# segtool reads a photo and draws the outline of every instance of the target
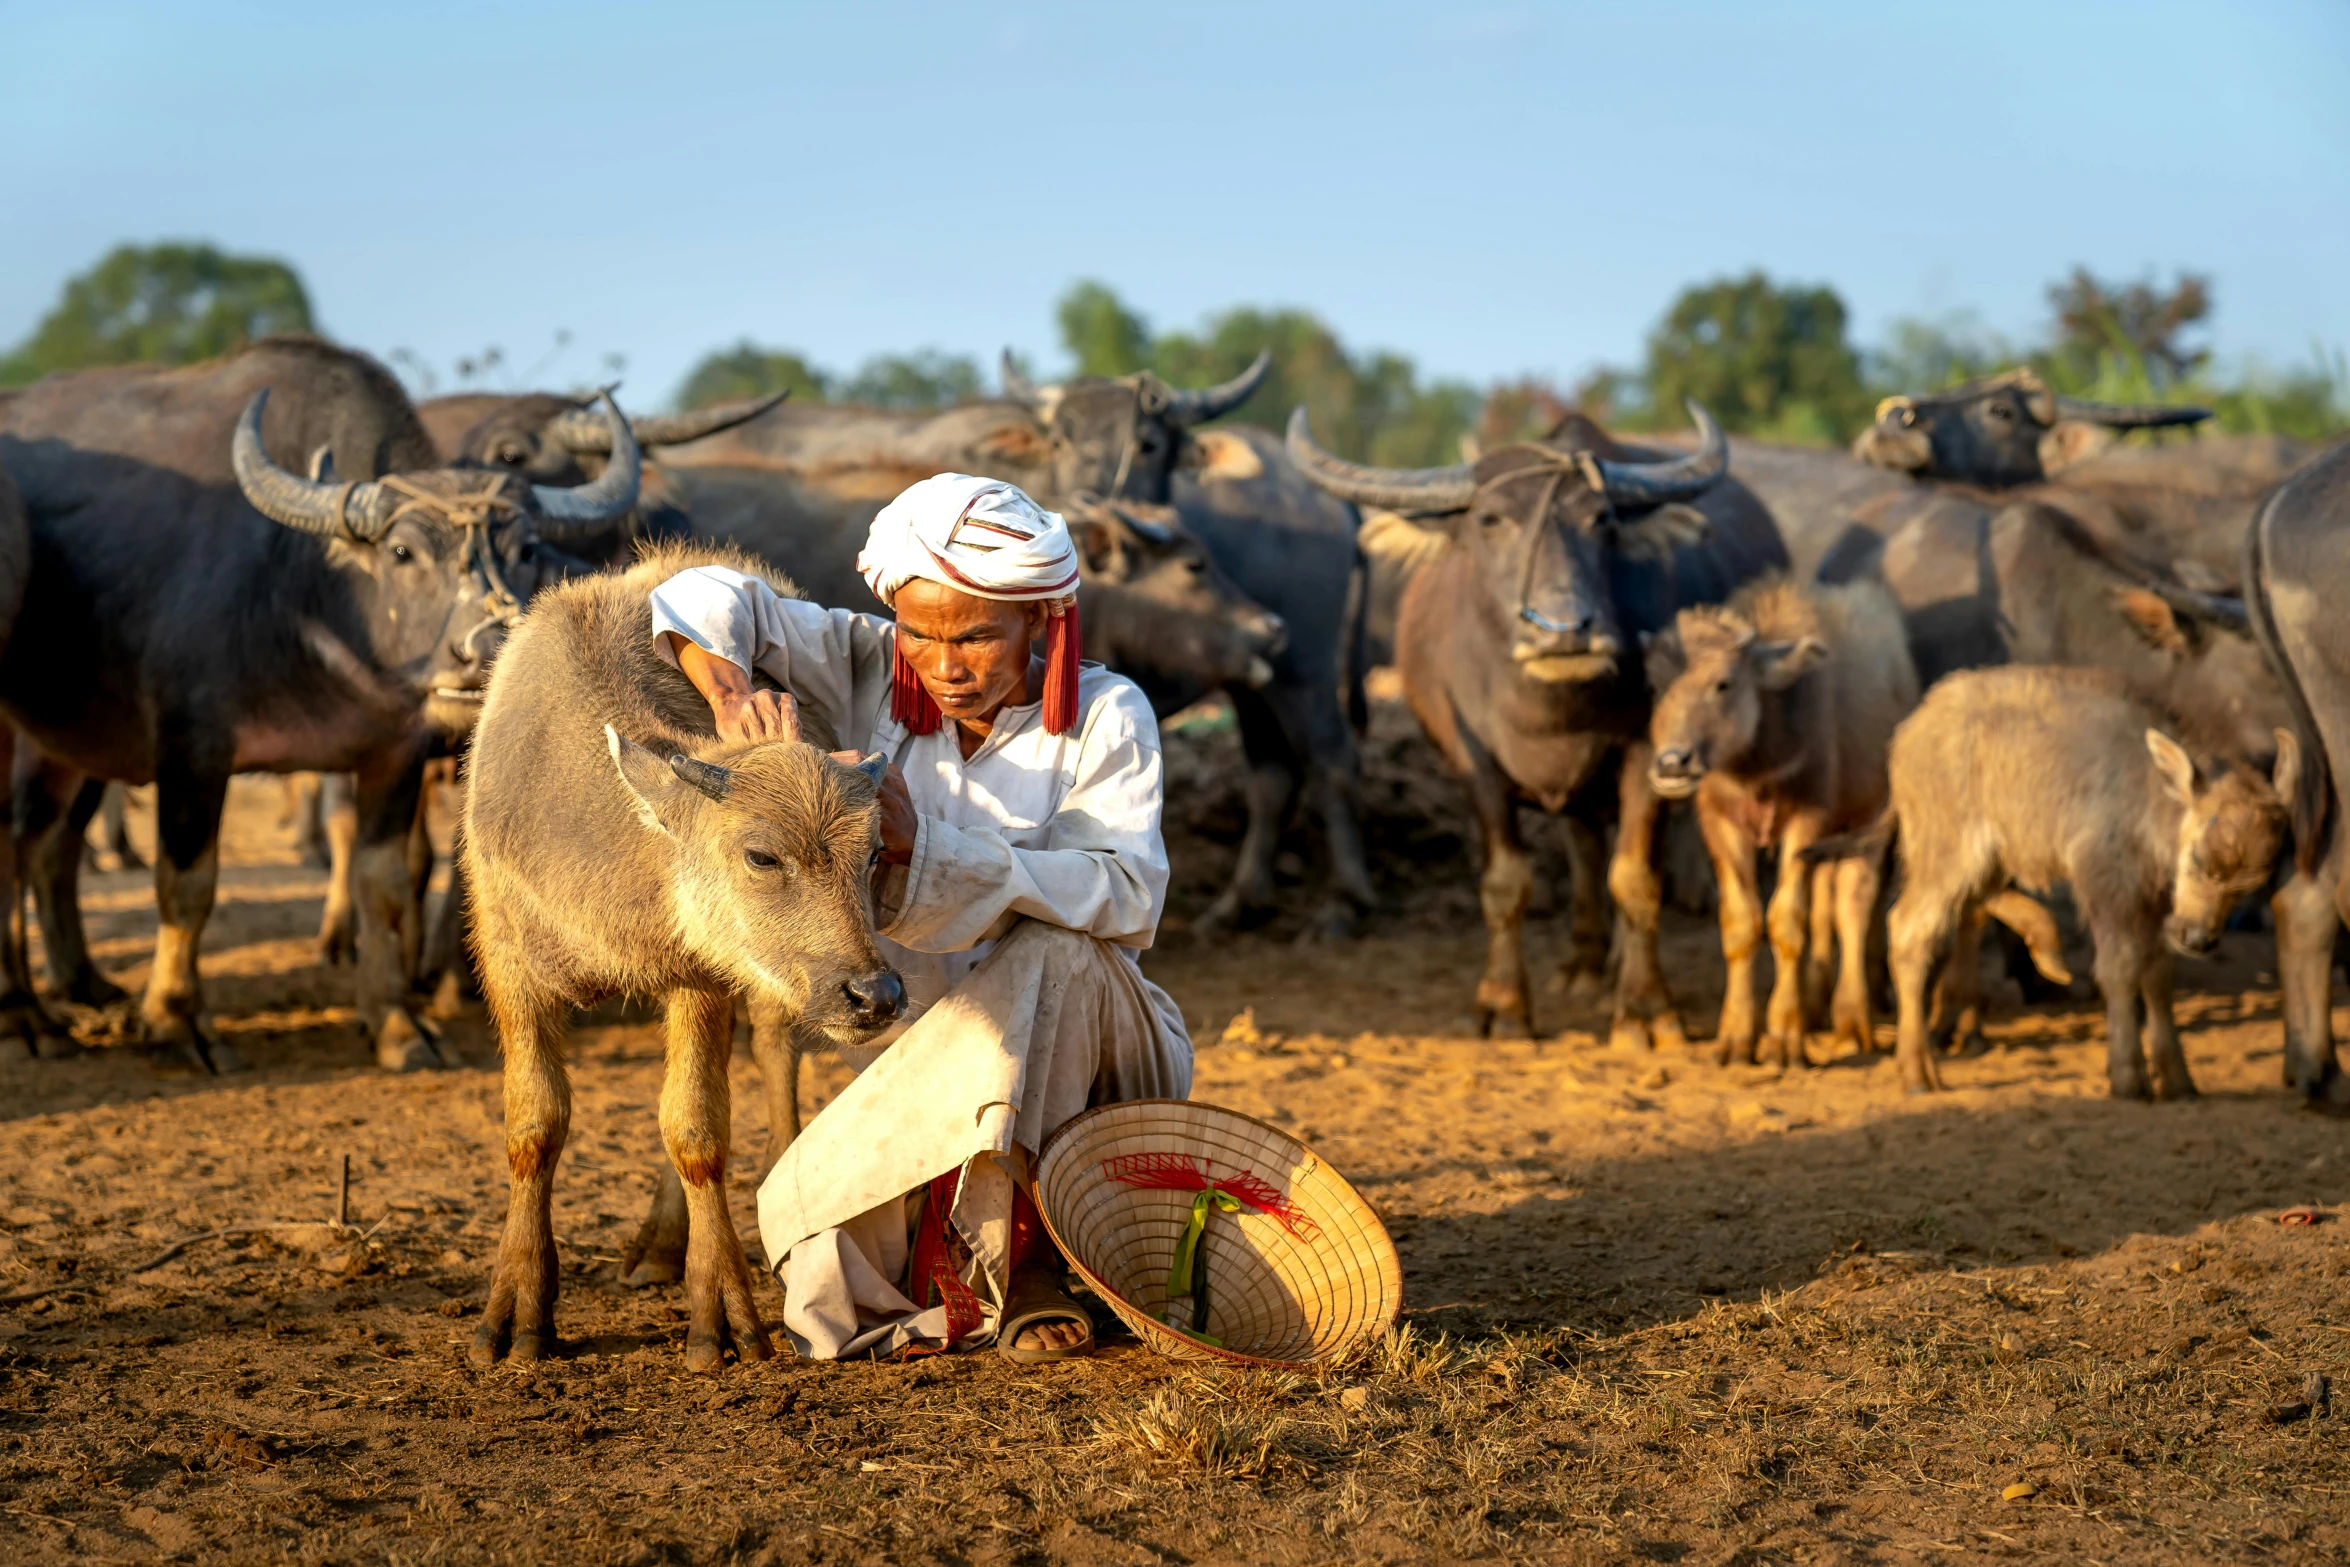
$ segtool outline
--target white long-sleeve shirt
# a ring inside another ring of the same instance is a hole
[[[1089,934],[1133,952],[1151,945],[1163,910],[1170,873],[1162,835],[1163,769],[1155,716],[1134,684],[1092,662],[1080,665],[1078,726],[1066,736],[1045,731],[1039,703],[1003,708],[981,748],[966,760],[952,723],[927,736],[914,736],[888,712],[896,626],[886,619],[782,597],[756,576],[707,564],[678,573],[651,594],[653,634],[663,657],[674,659],[663,633],[674,631],[716,657],[769,676],[833,732],[839,747],[881,752],[902,770],[919,821],[911,863],[885,884],[880,934],[917,1014],[946,994],[1022,915]],[[1161,1014],[1179,1019],[1171,1003],[1160,1002]]]

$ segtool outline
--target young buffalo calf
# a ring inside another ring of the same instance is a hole
[[[2160,1098],[2190,1098],[2196,1092],[2174,1028],[2169,947],[2191,955],[2210,951],[2235,901],[2265,885],[2282,842],[2300,758],[2291,734],[2279,730],[2273,780],[2244,767],[2201,773],[2148,709],[2125,694],[2118,678],[2102,671],[2004,666],[1955,674],[1939,683],[1895,736],[1891,751],[1891,822],[1898,837],[1905,885],[1889,916],[1888,939],[1899,1004],[1898,1060],[1911,1092],[1940,1088],[1928,1042],[1927,993],[1932,970],[1947,958],[1954,934],[2015,884],[2038,892],[2065,881],[2095,938],[2095,974],[2107,1003],[2110,1088],[2115,1098],[2148,1098],[2147,1053]],[[2141,1054],[2138,1002],[2142,999],[2152,1048]]]
[[[1864,1051],[1873,1048],[1864,953],[1881,870],[1878,857],[1858,854],[1811,868],[1799,856],[1816,839],[1877,818],[1886,802],[1885,752],[1895,728],[1917,703],[1918,688],[1898,607],[1880,582],[1809,588],[1774,577],[1745,588],[1724,607],[1688,608],[1649,648],[1650,679],[1659,692],[1652,717],[1652,785],[1665,798],[1695,797],[1698,820],[1716,868],[1729,984],[1717,1037],[1719,1061],[1756,1059],[1754,955],[1761,926],[1755,853],[1766,843],[1778,849],[1779,877],[1767,917],[1776,966],[1764,1038],[1782,1066],[1804,1062],[1804,1026],[1823,1011],[1832,942],[1842,948],[1832,1007],[1832,1031]]]
[[[562,1047],[569,1010],[621,992],[667,996],[667,1060],[658,1114],[667,1155],[687,1189],[688,1367],[716,1369],[728,1334],[744,1357],[770,1354],[725,1194],[729,1118],[728,1069],[737,993],[844,1043],[867,1039],[897,1018],[904,992],[872,936],[868,879],[875,848],[881,759],[850,767],[798,741],[724,746],[714,738],[708,706],[654,651],[648,593],[680,569],[711,562],[757,569],[735,554],[696,547],[655,550],[630,571],[578,579],[540,595],[500,654],[475,737],[463,837],[483,991],[504,1048],[506,1140],[512,1182],[508,1221],[472,1361],[535,1360],[554,1349],[557,1270],[551,1223],[552,1175],[568,1133],[571,1096]]]

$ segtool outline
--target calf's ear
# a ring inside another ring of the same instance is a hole
[[[2299,745],[2293,731],[2281,728],[2273,731],[2278,749],[2272,770],[2272,785],[2278,797],[2289,809],[2295,797],[2301,773],[2302,759]]]
[[[623,737],[607,724],[605,731],[608,748],[624,784],[630,792],[635,813],[647,828],[674,837],[677,823],[681,822],[687,805],[682,795],[686,787],[658,755]]]
[[[2195,779],[2194,764],[2181,747],[2167,735],[2150,728],[2145,735],[2146,744],[2154,762],[2170,791],[2182,802],[2192,802]]]
[[[1749,655],[1756,663],[1761,683],[1767,689],[1784,689],[1824,662],[1828,653],[1827,645],[1818,637],[1806,635],[1789,642],[1757,642],[1750,647]]]

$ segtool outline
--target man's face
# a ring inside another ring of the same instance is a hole
[[[1050,612],[1042,605],[1003,602],[981,598],[921,578],[901,586],[894,601],[899,648],[947,719],[961,723],[986,719],[1024,688],[1032,641],[1041,633]]]

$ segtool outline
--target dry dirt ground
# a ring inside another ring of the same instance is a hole
[[[1318,1377],[1228,1374],[1161,1361],[1126,1339],[1088,1363],[1019,1371],[986,1354],[901,1365],[769,1363],[688,1376],[676,1292],[616,1293],[603,1282],[654,1186],[659,1037],[643,1014],[599,1013],[576,1031],[576,1128],[557,1191],[566,1356],[528,1371],[472,1372],[463,1357],[505,1204],[495,1052],[476,1013],[453,1025],[465,1067],[396,1080],[367,1069],[337,974],[311,961],[321,877],[294,864],[272,786],[239,781],[221,909],[205,952],[215,1007],[254,1070],[224,1081],[171,1074],[124,1048],[0,1069],[0,1560],[473,1563],[1602,1561],[1954,1563],[1983,1556],[2124,1562],[2339,1560],[2350,1553],[2350,1315],[2346,1128],[2292,1110],[2279,1090],[2277,1003],[2257,936],[2185,975],[2184,1026],[2202,1101],[2162,1107],[2107,1103],[2093,1005],[2003,1015],[1990,1054],[1947,1067],[1952,1093],[1907,1100],[1883,1056],[1791,1075],[1607,1051],[1545,991],[1541,1042],[1482,1043],[1462,1027],[1481,944],[1449,795],[1414,796],[1392,713],[1383,714],[1368,811],[1397,909],[1348,947],[1295,947],[1286,926],[1214,942],[1173,930],[1146,967],[1179,998],[1202,1043],[1195,1094],[1292,1125],[1352,1176],[1392,1226],[1406,1269],[1406,1331]],[[142,979],[154,922],[143,876],[90,879],[99,959],[128,983]],[[1228,785],[1178,823],[1184,909],[1213,887],[1237,823]],[[1700,1038],[1718,996],[1719,964],[1702,921],[1678,916],[1668,954]],[[1183,743],[1194,796],[1232,777],[1229,737]],[[765,1135],[747,1063],[736,1066],[737,1148]],[[348,1153],[358,1241],[321,1225]],[[2310,1372],[2344,1387],[2337,1413],[2298,1412]],[[180,1238],[247,1224],[293,1225],[202,1241],[140,1270]],[[749,1156],[732,1179],[739,1223],[754,1236]],[[812,1102],[845,1080],[836,1062],[813,1061]],[[1310,838],[1284,870],[1312,882]],[[2279,1225],[2301,1203],[2326,1222]]]

